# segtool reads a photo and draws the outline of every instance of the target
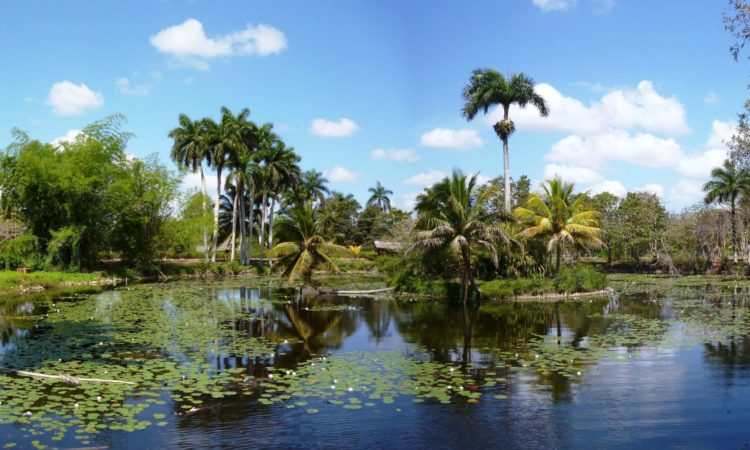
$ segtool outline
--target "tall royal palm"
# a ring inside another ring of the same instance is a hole
[[[565,183],[559,178],[548,180],[542,185],[543,191],[542,195],[534,193],[530,194],[525,206],[516,208],[513,214],[526,228],[519,233],[521,237],[528,239],[542,238],[547,240],[547,253],[555,252],[555,272],[559,271],[561,260],[562,252],[566,246],[576,246],[586,248],[602,248],[604,244],[601,239],[605,233],[599,227],[598,212],[587,208],[585,204],[588,198],[586,195],[573,196],[573,183]]]
[[[241,146],[235,151],[233,151],[227,162],[229,170],[226,183],[234,185],[235,189],[235,198],[233,203],[232,230],[232,259],[234,259],[234,255],[236,227],[237,218],[239,218],[240,252],[240,263],[244,265],[249,263],[253,253],[248,254],[246,237],[247,233],[246,226],[246,219],[247,213],[245,209],[247,205],[243,200],[246,192],[250,193],[249,198],[253,200],[253,194],[255,191],[258,167],[255,161],[255,157],[254,150],[249,146]],[[252,211],[252,202],[249,205]]]
[[[478,192],[476,175],[470,177],[455,170],[451,177],[443,179],[418,196],[416,207],[418,216],[414,229],[414,240],[409,251],[420,250],[430,252],[447,249],[457,257],[461,268],[461,301],[466,304],[469,293],[469,286],[474,286],[474,275],[471,263],[473,250],[479,248],[488,250],[496,267],[498,263],[497,242],[508,243],[510,240],[503,229],[486,221],[481,206],[485,200],[483,196],[489,195],[489,191]]]
[[[267,217],[268,227],[268,239],[263,243],[267,249],[273,247],[273,228],[274,214],[276,203],[281,192],[294,187],[298,183],[299,179],[300,170],[298,165],[300,158],[291,147],[286,147],[283,141],[279,140],[273,145],[262,153],[262,173],[267,193],[270,197],[270,203]]]
[[[194,173],[198,172],[200,175],[203,198],[202,208],[205,214],[207,207],[207,191],[203,167],[203,162],[208,158],[209,150],[206,144],[205,122],[201,120],[192,120],[185,114],[180,114],[178,120],[179,126],[173,129],[169,132],[168,136],[173,139],[173,146],[171,152],[171,158],[178,166],[181,170],[188,170]],[[208,238],[206,228],[203,231],[203,243],[205,254],[205,259],[208,260],[209,254]]]
[[[545,100],[536,92],[533,80],[522,73],[511,75],[509,79],[504,77],[500,72],[494,69],[475,69],[472,74],[468,85],[464,87],[463,95],[465,102],[462,113],[468,120],[472,120],[481,110],[486,114],[492,106],[502,106],[503,112],[503,119],[494,124],[493,128],[503,143],[504,187],[504,206],[508,213],[511,209],[510,174],[508,140],[515,130],[515,126],[509,115],[510,106],[514,104],[524,108],[530,104],[538,109],[539,113],[546,117],[549,113],[549,109]]]
[[[387,212],[391,210],[391,204],[390,200],[389,195],[393,195],[393,192],[381,185],[380,181],[376,181],[376,186],[368,189],[368,191],[372,194],[368,200],[367,205],[370,206],[375,206],[379,208],[382,212]]]
[[[722,167],[714,168],[711,173],[711,179],[703,186],[703,190],[706,194],[704,199],[707,204],[716,202],[720,203],[729,204],[730,208],[732,232],[732,240],[733,260],[737,263],[737,251],[736,208],[736,204],[740,196],[746,195],[750,194],[750,175],[747,171],[739,169],[730,160],[726,160]]]
[[[268,199],[270,193],[272,180],[268,177],[271,175],[264,165],[259,167],[258,178],[259,193],[261,198],[260,211],[259,236],[260,252],[260,262],[262,266],[265,253],[265,241],[267,225]],[[273,130],[273,125],[269,122],[257,128],[254,134],[258,153],[257,158],[259,162],[262,162],[266,155],[277,145],[281,142],[280,138]]]
[[[214,208],[214,225],[213,240],[212,261],[216,261],[216,251],[218,243],[220,200],[222,185],[222,172],[231,155],[244,147],[247,134],[251,127],[249,120],[250,110],[244,107],[236,116],[226,107],[221,107],[221,120],[217,123],[210,119],[204,121],[207,138],[207,142],[210,152],[210,162],[216,171],[217,179],[217,190]]]

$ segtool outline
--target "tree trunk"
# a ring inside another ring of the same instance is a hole
[[[249,243],[248,260],[248,264],[250,264],[252,259],[253,251],[253,239],[254,223],[254,202],[255,194],[254,189],[251,188],[249,198],[249,210],[248,214],[249,222],[249,237],[248,241]]]
[[[214,208],[214,226],[212,239],[213,243],[212,254],[212,262],[216,262],[217,249],[218,243],[219,217],[219,209],[221,190],[221,177],[222,167],[217,165],[217,185],[216,202]]]
[[[506,212],[511,213],[511,206],[510,177],[509,158],[508,135],[506,134],[502,137],[503,145],[503,153],[504,175],[504,204]],[[509,111],[506,106],[504,109],[504,119],[507,123],[509,119]]]
[[[275,202],[275,198],[272,196],[269,214],[269,232],[267,242],[267,248],[273,248],[273,224],[274,216]],[[269,267],[271,267],[273,262],[269,258]]]
[[[207,210],[207,190],[205,177],[201,162],[201,164],[199,164],[199,168],[201,180],[201,185],[203,198],[202,201],[202,218],[207,213],[206,208]],[[207,262],[209,259],[208,230],[207,231],[206,227],[204,222],[202,233],[203,231],[204,260]]]
[[[261,211],[260,244],[260,256],[259,254],[260,261],[259,263],[262,267],[264,264],[265,248],[265,237],[266,215],[267,191],[264,190],[262,197]]]
[[[232,219],[232,224],[231,247],[231,261],[235,261],[236,243],[237,217],[238,212],[239,196],[239,189],[236,189],[240,186],[235,186],[235,196],[233,204]]]
[[[244,212],[245,207],[244,196],[244,192],[242,192],[242,195],[240,195],[239,203],[240,239],[240,265],[246,265],[247,261],[246,246],[246,228]],[[241,186],[241,183],[238,183],[237,189],[240,191],[244,191],[244,186]]]
[[[735,200],[736,199],[732,198],[731,205],[731,217],[732,239],[732,243],[733,259],[734,263],[738,263],[737,254],[737,240],[736,219]]]
[[[462,248],[462,254],[463,264],[461,281],[462,287],[461,286],[462,301],[465,306],[468,299],[468,294],[469,286],[474,286],[473,278],[471,272],[471,262],[469,250],[468,248]]]
[[[559,274],[561,259],[561,246],[559,242],[558,243],[556,247],[556,267],[555,272]]]

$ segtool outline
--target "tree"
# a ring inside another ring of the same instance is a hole
[[[497,105],[502,106],[503,112],[503,119],[496,123],[493,128],[503,143],[504,181],[504,205],[506,213],[511,211],[511,197],[508,140],[515,130],[515,125],[509,117],[510,106],[515,104],[522,108],[530,104],[538,109],[539,113],[545,118],[549,113],[547,102],[535,91],[533,80],[522,73],[512,75],[508,80],[498,71],[494,69],[475,69],[472,74],[469,83],[463,90],[464,101],[463,114],[468,120],[472,120],[481,110],[486,114],[490,108]]]
[[[347,243],[347,244],[356,242],[356,228],[361,207],[352,194],[345,195],[339,192],[333,191],[325,203],[318,208],[319,217],[323,225],[324,235],[333,239],[340,244]]]
[[[472,250],[483,249],[490,253],[492,261],[497,267],[497,241],[506,243],[511,242],[503,229],[486,221],[479,206],[483,201],[482,197],[477,195],[477,175],[469,176],[455,170],[451,177],[447,177],[426,190],[417,197],[416,208],[418,215],[413,234],[413,242],[409,251],[439,252],[447,250],[460,260],[461,301],[466,304],[469,294],[469,286],[475,291],[474,276],[472,265]]]
[[[204,126],[206,130],[206,143],[210,152],[210,163],[216,171],[217,183],[216,201],[214,207],[214,221],[212,259],[215,263],[218,243],[219,209],[222,186],[222,171],[232,154],[245,146],[245,138],[248,130],[251,125],[248,119],[251,110],[245,108],[235,115],[226,107],[221,107],[221,120],[217,123],[210,119],[204,119]]]
[[[278,244],[270,250],[269,256],[279,258],[274,267],[284,268],[283,274],[290,283],[300,276],[308,283],[312,282],[312,275],[315,268],[321,267],[337,273],[339,270],[333,259],[336,256],[342,256],[348,254],[348,250],[342,246],[331,243],[323,237],[323,223],[316,215],[316,211],[310,202],[304,205],[298,205],[288,211],[286,216],[279,219],[276,224]]]
[[[301,176],[298,164],[300,159],[292,147],[288,147],[279,139],[274,145],[262,152],[262,169],[264,185],[270,197],[270,202],[269,211],[267,219],[268,225],[268,241],[263,244],[270,249],[273,245],[273,229],[274,215],[276,204],[280,199],[280,195],[284,192],[298,185]]]
[[[722,167],[713,168],[711,174],[712,179],[703,185],[703,190],[706,194],[704,200],[708,205],[715,202],[722,203],[728,203],[730,207],[730,212],[732,235],[732,243],[733,259],[736,264],[737,260],[737,239],[736,216],[736,204],[739,197],[750,193],[750,174],[744,170],[738,170],[735,164],[731,160],[726,160]]]
[[[583,247],[588,249],[604,247],[601,237],[605,234],[599,227],[598,217],[599,213],[585,208],[586,196],[573,196],[573,183],[565,183],[558,177],[545,182],[542,186],[543,194],[539,195],[535,193],[531,193],[525,207],[516,208],[513,215],[528,227],[519,233],[523,238],[528,239],[540,238],[547,239],[547,249],[549,253],[555,252],[555,271],[559,272],[562,252],[565,246]]]
[[[375,185],[377,186],[367,189],[372,194],[369,199],[367,203],[368,206],[377,206],[381,211],[386,212],[390,211],[391,205],[389,195],[393,195],[393,191],[386,189],[378,180]]]
[[[314,170],[308,170],[302,174],[302,177],[299,188],[299,194],[303,202],[312,201],[321,204],[325,202],[326,196],[330,194],[330,192],[326,185],[329,180],[325,178],[322,173]]]
[[[232,244],[231,258],[234,259],[235,238],[236,232],[236,221],[239,216],[240,252],[240,264],[244,265],[249,264],[252,253],[248,256],[246,238],[247,233],[245,220],[246,214],[246,202],[241,201],[247,191],[249,194],[249,198],[253,200],[257,181],[258,164],[255,162],[256,154],[250,146],[244,145],[236,148],[231,154],[227,162],[229,170],[226,182],[232,184],[235,189],[235,197],[233,202],[232,225]],[[252,246],[252,220],[250,223],[250,237]],[[252,202],[249,205],[252,210]],[[252,217],[252,211],[250,213]]]
[[[616,212],[620,199],[616,196],[606,191],[598,194],[590,198],[588,204],[590,208],[600,213],[599,218],[599,226],[604,232],[603,241],[607,249],[607,263],[611,266],[614,246],[613,232],[616,222]]]
[[[616,248],[620,248],[637,261],[650,250],[654,251],[660,245],[668,218],[667,212],[656,195],[645,192],[630,192],[619,203],[614,216],[615,220],[610,223],[613,244]]]
[[[209,149],[206,143],[206,124],[205,120],[199,120],[193,121],[185,114],[180,114],[178,118],[179,126],[173,129],[169,132],[168,136],[173,139],[173,146],[171,152],[171,158],[181,170],[188,170],[194,173],[199,172],[201,181],[201,191],[203,195],[203,208],[206,208],[208,198],[204,173],[203,168],[203,162],[208,159],[209,153]],[[207,261],[209,257],[209,250],[207,233],[207,229],[203,229],[203,244],[205,251],[205,260]]]

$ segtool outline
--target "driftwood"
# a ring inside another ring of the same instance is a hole
[[[355,290],[350,290],[334,291],[333,293],[336,295],[345,296],[368,295],[390,292],[395,291],[395,287],[390,287],[388,288],[384,288],[369,290],[363,290],[359,291]]]
[[[134,382],[109,379],[85,378],[81,378],[63,374],[57,375],[53,375],[34,372],[11,369],[0,366],[0,370],[14,374],[19,375],[51,379],[58,379],[71,384],[79,384],[82,382],[94,382],[103,383],[120,384],[137,385]]]

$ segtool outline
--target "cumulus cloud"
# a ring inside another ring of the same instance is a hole
[[[355,122],[347,118],[342,118],[338,121],[332,121],[320,118],[319,118],[312,121],[310,128],[310,132],[315,135],[323,137],[345,137],[354,134],[359,128]]]
[[[577,0],[532,0],[532,4],[540,9],[544,12],[560,11],[564,11],[569,9],[573,7],[577,4]]]
[[[61,116],[71,116],[81,114],[87,110],[101,107],[104,102],[102,94],[91,90],[85,83],[77,84],[66,80],[54,83],[48,94],[47,100],[47,104],[51,106],[55,114]]]
[[[120,94],[131,96],[144,96],[148,94],[151,90],[153,86],[149,84],[137,84],[131,83],[131,80],[127,77],[121,77],[116,80],[115,84],[117,89]]]
[[[589,192],[594,195],[604,192],[608,192],[618,197],[623,197],[627,194],[627,190],[621,182],[617,180],[605,180],[590,186]]]
[[[688,204],[696,202],[703,197],[702,187],[705,181],[698,179],[686,179],[681,179],[673,186],[670,189],[669,199],[676,204]]]
[[[582,134],[593,134],[606,132],[613,129],[626,130],[640,129],[645,131],[677,135],[689,132],[684,106],[676,98],[663,96],[656,91],[651,81],[644,80],[639,83],[635,89],[613,89],[597,100],[585,105],[582,101],[564,95],[551,85],[540,82],[536,87],[537,92],[548,102],[550,113],[548,117],[541,117],[536,109],[529,107],[512,111],[511,116],[519,130],[540,131],[561,131]],[[494,123],[502,119],[502,111],[496,108],[487,117],[488,123]]]
[[[336,165],[330,170],[325,173],[326,178],[333,182],[353,182],[359,180],[361,175],[358,173],[345,168],[340,165]]]
[[[72,129],[67,131],[64,135],[56,138],[51,141],[50,144],[57,147],[67,142],[75,142],[78,137],[82,134],[82,130],[78,129]]]
[[[372,159],[377,160],[386,159],[398,162],[415,163],[421,159],[421,155],[412,149],[383,149],[379,148],[372,151],[371,154]]]
[[[166,28],[150,37],[150,42],[159,52],[171,56],[176,63],[204,70],[209,67],[207,60],[218,57],[229,57],[241,55],[255,55],[264,56],[279,53],[287,47],[287,39],[283,32],[271,26],[262,24],[256,26],[248,25],[245,29],[227,34],[211,37],[207,36],[202,23],[195,19],[191,18],[182,23]]]
[[[547,179],[558,177],[567,182],[572,182],[578,184],[592,184],[597,183],[603,180],[602,176],[597,170],[577,165],[569,165],[547,164],[544,171],[544,178]]]
[[[430,186],[443,179],[448,176],[448,173],[442,171],[436,170],[429,170],[431,171],[416,174],[404,180],[403,183],[408,185],[423,186]]]
[[[482,146],[483,142],[476,130],[468,129],[464,129],[456,130],[444,128],[437,128],[422,134],[420,141],[421,145],[428,147],[457,149],[460,150],[466,150],[477,147]]]
[[[736,122],[728,121],[712,120],[712,130],[707,143],[707,147],[726,148],[726,143],[730,140],[736,129],[737,126]]]

